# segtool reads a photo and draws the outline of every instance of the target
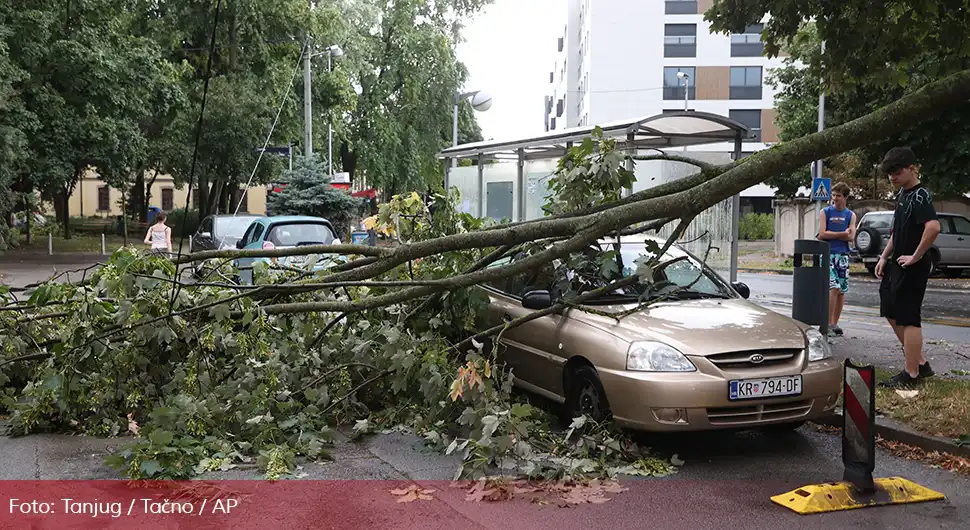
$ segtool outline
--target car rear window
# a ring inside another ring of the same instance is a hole
[[[332,243],[335,237],[332,231],[323,223],[296,222],[292,223],[288,223],[274,224],[266,236],[265,240],[272,243],[277,247],[291,247],[303,244],[328,244]]]
[[[876,229],[891,229],[893,218],[893,213],[886,213],[884,214],[867,214],[862,225]]]
[[[220,235],[227,237],[241,238],[244,233],[256,217],[234,217],[230,218],[215,218],[216,228]]]

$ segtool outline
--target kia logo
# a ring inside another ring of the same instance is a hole
[[[749,359],[751,363],[758,364],[762,363],[765,359],[763,355],[759,354],[753,354]]]

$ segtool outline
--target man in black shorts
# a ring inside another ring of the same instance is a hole
[[[898,147],[890,150],[884,157],[881,167],[898,191],[890,238],[875,268],[876,277],[881,279],[880,292],[880,314],[887,319],[903,346],[905,355],[905,369],[881,385],[895,387],[912,385],[934,374],[922,351],[921,307],[931,267],[930,258],[927,254],[941,230],[930,192],[919,182],[919,168],[913,151],[906,147]]]

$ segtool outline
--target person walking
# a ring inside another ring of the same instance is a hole
[[[829,336],[842,336],[843,330],[837,325],[844,305],[845,295],[849,289],[848,281],[850,248],[849,243],[854,240],[856,232],[856,214],[847,208],[846,203],[850,190],[846,183],[838,183],[831,187],[831,205],[819,212],[819,230],[818,239],[827,241],[830,247],[829,316]]]
[[[151,250],[155,252],[160,252],[164,251],[170,253],[172,252],[171,232],[171,228],[165,224],[166,214],[160,211],[155,215],[155,224],[150,226],[143,243],[151,245]]]
[[[903,345],[906,369],[879,385],[891,387],[911,386],[935,374],[922,353],[921,307],[931,268],[931,257],[927,255],[941,230],[930,192],[920,182],[919,167],[915,154],[908,147],[898,147],[888,150],[880,166],[898,191],[890,238],[875,268],[875,274],[880,280],[880,315],[886,319]]]

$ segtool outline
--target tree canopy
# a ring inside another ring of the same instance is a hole
[[[452,98],[466,74],[455,56],[462,21],[490,2],[483,0],[412,0],[401,2],[332,0],[324,2],[237,0],[198,2],[187,0],[14,0],[0,6],[0,148],[5,164],[0,170],[0,184],[22,193],[36,191],[54,206],[60,221],[67,223],[67,199],[84,172],[93,168],[112,186],[128,192],[130,213],[145,219],[153,180],[160,174],[172,174],[178,186],[192,182],[201,214],[230,210],[230,201],[244,185],[266,183],[279,177],[284,167],[277,157],[263,157],[257,167],[257,149],[265,144],[303,149],[303,91],[301,54],[310,42],[315,151],[326,145],[328,123],[334,130],[334,169],[366,178],[370,184],[386,190],[425,189],[442,178],[434,155],[451,141]],[[481,135],[470,109],[462,108],[460,123],[465,142]],[[333,60],[330,72],[323,48],[338,43],[346,54]],[[0,213],[6,218],[17,205],[15,195],[0,199]]]

